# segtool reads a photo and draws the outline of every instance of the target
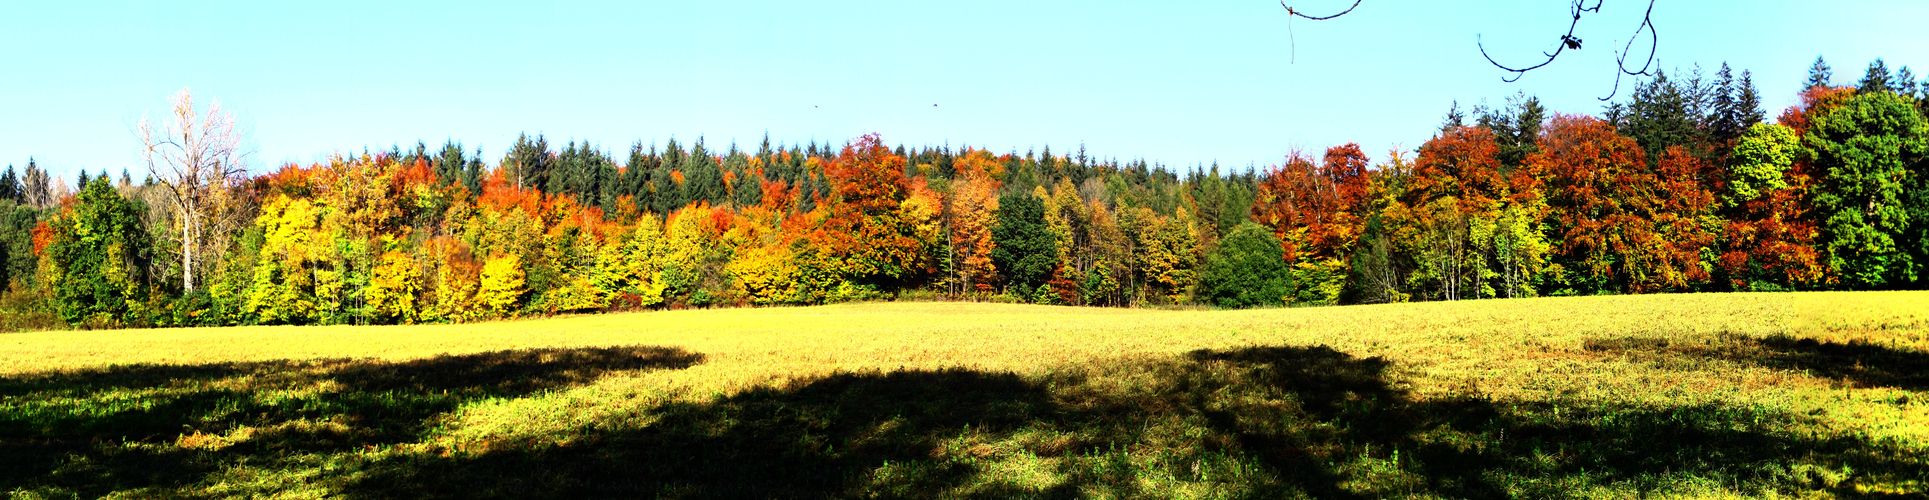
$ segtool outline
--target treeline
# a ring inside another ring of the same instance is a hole
[[[25,182],[10,169],[0,177],[1,276],[8,285],[0,327],[372,323],[451,322],[584,311],[830,302],[898,298],[958,298],[1108,306],[1206,304],[1229,307],[1686,291],[1919,288],[1929,283],[1929,133],[1923,90],[1906,68],[1893,75],[1878,60],[1855,87],[1836,87],[1818,58],[1800,102],[1769,124],[1748,73],[1658,75],[1598,117],[1551,114],[1534,98],[1520,95],[1501,106],[1450,111],[1439,132],[1411,155],[1398,152],[1376,166],[1358,146],[1342,145],[1250,173],[1199,167],[1183,176],[1160,166],[1041,151],[1019,155],[972,149],[890,147],[873,134],[839,147],[816,145],[712,149],[705,143],[634,146],[622,157],[581,142],[554,148],[542,137],[523,137],[493,166],[458,144],[363,154],[251,177],[214,179],[193,205],[174,201],[180,181],[82,175],[71,195],[30,163]],[[202,236],[183,249],[185,227]]]

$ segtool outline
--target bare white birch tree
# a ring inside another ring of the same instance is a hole
[[[144,155],[150,174],[168,189],[179,213],[180,224],[183,292],[192,292],[195,287],[195,261],[203,242],[210,203],[234,179],[241,177],[245,172],[239,148],[240,141],[232,116],[223,112],[218,101],[210,104],[203,115],[196,115],[190,91],[184,88],[174,96],[172,114],[157,130],[144,116],[138,130],[144,145]]]

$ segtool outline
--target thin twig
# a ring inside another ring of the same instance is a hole
[[[1552,52],[1543,52],[1547,59],[1531,66],[1519,67],[1511,67],[1498,62],[1485,50],[1484,41],[1477,34],[1477,45],[1483,57],[1494,66],[1513,74],[1503,77],[1503,81],[1512,83],[1519,80],[1526,72],[1549,65],[1567,48],[1580,49],[1582,43],[1581,39],[1573,36],[1584,13],[1598,13],[1601,6],[1601,0],[1596,0],[1595,6],[1589,7],[1584,6],[1584,0],[1574,0],[1571,7],[1571,22],[1566,34],[1562,35],[1555,48]]]
[[[1622,76],[1652,76],[1652,70],[1658,45],[1658,35],[1651,18],[1654,0],[1650,0],[1648,7],[1644,14],[1643,21],[1637,28],[1617,57],[1617,70],[1614,86],[1607,96],[1598,99],[1602,101],[1609,101],[1617,94],[1620,81]],[[1626,65],[1626,59],[1630,51],[1634,40],[1644,28],[1650,35],[1650,52],[1645,63],[1639,71],[1630,71]]]
[[[1332,19],[1345,15],[1351,12],[1360,5],[1362,0],[1357,0],[1350,6],[1344,10],[1334,14],[1323,16],[1311,16],[1298,11],[1291,6],[1287,5],[1286,0],[1280,0],[1280,5],[1287,11],[1289,15],[1305,18],[1316,21],[1320,21]]]

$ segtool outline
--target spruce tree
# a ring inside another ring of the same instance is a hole
[[[684,176],[683,190],[685,194],[685,203],[704,201],[717,205],[723,203],[726,195],[722,178],[722,172],[716,160],[705,147],[704,140],[700,137],[689,154],[678,163],[678,169]]]
[[[1665,72],[1657,71],[1654,79],[1638,85],[1625,112],[1625,119],[1615,124],[1622,134],[1636,139],[1647,153],[1650,160],[1658,159],[1662,151],[1671,146],[1695,146],[1705,139],[1699,126],[1699,118],[1691,113],[1688,94],[1681,85],[1668,78]]]
[[[1858,85],[1858,92],[1862,93],[1883,92],[1891,92],[1895,90],[1891,85],[1892,77],[1883,59],[1877,57],[1869,66],[1864,77]]]
[[[4,200],[11,201],[17,204],[24,202],[23,195],[24,191],[13,166],[9,165],[4,173],[0,173],[0,200]]]
[[[468,165],[464,170],[462,179],[464,185],[471,193],[479,195],[483,189],[481,185],[486,167],[482,159],[482,151],[479,146],[469,158]]]
[[[1741,116],[1737,103],[1737,88],[1729,66],[1725,61],[1717,72],[1708,118],[1710,133],[1717,144],[1730,144],[1739,136],[1744,127],[1740,123]]]
[[[657,159],[654,170],[650,176],[652,205],[656,214],[666,214],[685,204],[686,200],[678,185],[674,181],[672,173],[682,159],[684,152],[674,138],[670,138],[662,156]]]
[[[1030,290],[1046,282],[1049,278],[1056,259],[1056,241],[1046,223],[1042,201],[1028,193],[1008,193],[1000,197],[995,225],[992,229],[993,249],[991,255],[998,271],[1005,278],[1008,290]]]
[[[439,153],[432,161],[432,168],[435,172],[440,183],[444,185],[462,184],[464,170],[467,164],[462,146],[452,140],[447,140]]]
[[[1744,69],[1738,88],[1738,94],[1735,100],[1736,122],[1739,128],[1743,130],[1763,121],[1765,117],[1765,111],[1762,107],[1758,91],[1752,81],[1752,73]]]
[[[1820,55],[1818,56],[1809,71],[1807,80],[1802,88],[1807,89],[1819,86],[1830,86],[1832,77],[1832,70]]]
[[[647,154],[644,150],[642,143],[638,142],[633,143],[628,161],[619,180],[618,196],[631,196],[635,208],[640,212],[647,212],[653,209],[650,204],[649,189],[650,179],[655,163],[653,150]]]
[[[1919,84],[1910,68],[1904,66],[1896,73],[1893,85],[1897,92],[1905,97],[1916,98],[1918,97]]]
[[[540,189],[546,186],[553,166],[545,138],[540,134],[533,142],[524,134],[519,134],[518,138],[502,161],[501,166],[506,172],[516,187],[524,189]]]

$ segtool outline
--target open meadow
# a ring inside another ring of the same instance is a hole
[[[1616,296],[1227,311],[1084,308],[972,303],[889,303],[612,314],[459,325],[258,327],[4,334],[0,340],[0,490],[14,497],[123,496],[937,496],[1256,497],[1760,495],[1837,496],[1929,494],[1929,292],[1858,292]]]

